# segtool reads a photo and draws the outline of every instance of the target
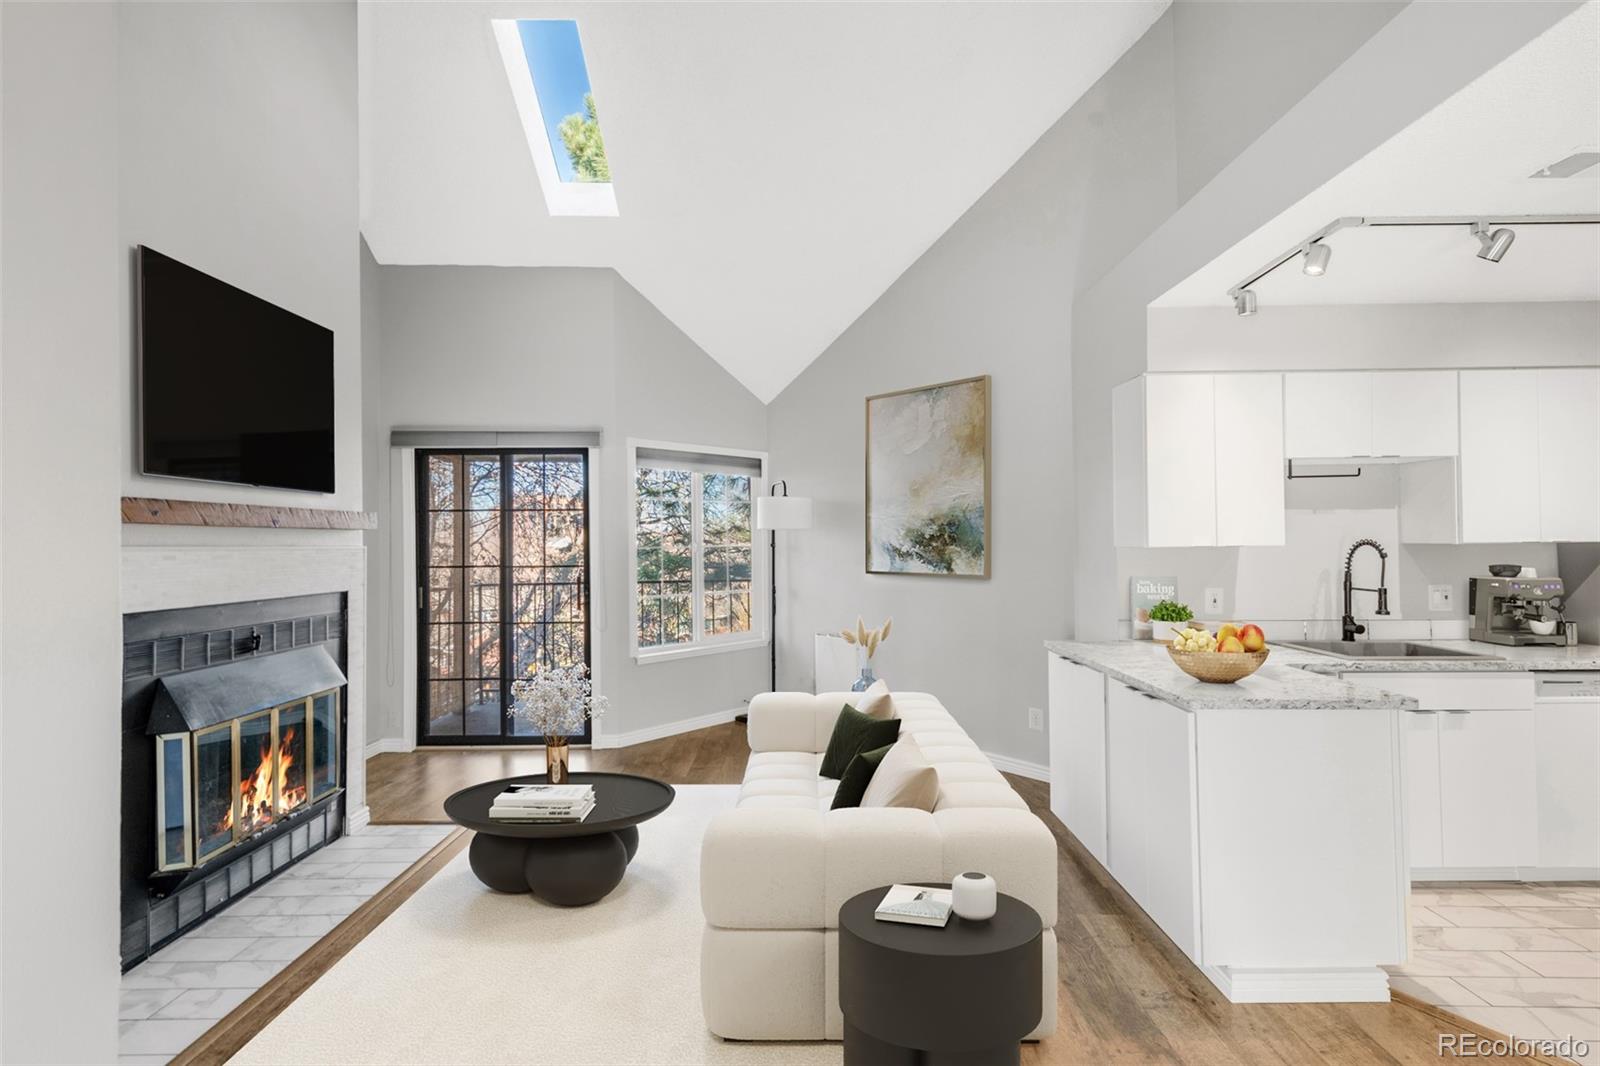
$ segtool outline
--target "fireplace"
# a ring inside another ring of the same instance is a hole
[[[339,734],[342,673],[324,648],[313,647],[205,668],[160,681],[147,732],[155,738],[155,777],[156,873],[167,873],[200,867],[340,789]]]
[[[126,970],[221,907],[343,833],[345,767],[344,595],[332,594],[128,615],[124,619],[122,922],[121,955]]]

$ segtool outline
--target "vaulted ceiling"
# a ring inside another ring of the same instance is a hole
[[[809,364],[1028,149],[1159,17],[1167,0],[1094,3],[362,3],[362,223],[366,239],[380,263],[613,267],[761,400],[770,400]],[[489,22],[503,18],[572,18],[578,21],[613,175],[619,215],[611,219],[550,216]]]

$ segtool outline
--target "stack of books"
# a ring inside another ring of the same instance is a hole
[[[542,784],[510,785],[506,790],[496,796],[490,808],[489,815],[492,820],[508,822],[556,824],[582,822],[595,807],[594,786],[585,784],[549,785]]]

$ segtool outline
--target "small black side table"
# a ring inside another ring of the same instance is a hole
[[[580,772],[569,775],[570,783],[594,785],[596,806],[582,823],[535,824],[494,821],[488,813],[495,797],[511,784],[547,783],[546,775],[529,775],[492,781],[459,791],[444,801],[445,814],[454,822],[475,831],[468,857],[474,874],[492,890],[510,893],[530,893],[562,907],[585,905],[601,899],[618,885],[639,844],[638,824],[666,810],[676,794],[670,785],[638,775]]]
[[[1020,1041],[1039,1024],[1042,1014],[1042,923],[1036,911],[1016,898],[1000,893],[995,916],[986,922],[969,922],[953,914],[944,929],[876,920],[873,914],[889,885],[856,895],[842,905],[839,915],[839,999],[844,1018],[844,1061],[847,1066],[997,1066],[1020,1063]]]

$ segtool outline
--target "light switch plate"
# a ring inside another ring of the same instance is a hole
[[[1449,584],[1428,586],[1430,610],[1436,612],[1450,611],[1453,606],[1453,587]]]
[[[1221,617],[1223,610],[1223,589],[1218,587],[1209,587],[1205,589],[1204,612],[1207,617]]]
[[[1034,707],[1028,707],[1028,725],[1031,730],[1039,731],[1043,731],[1043,713],[1042,709]]]

